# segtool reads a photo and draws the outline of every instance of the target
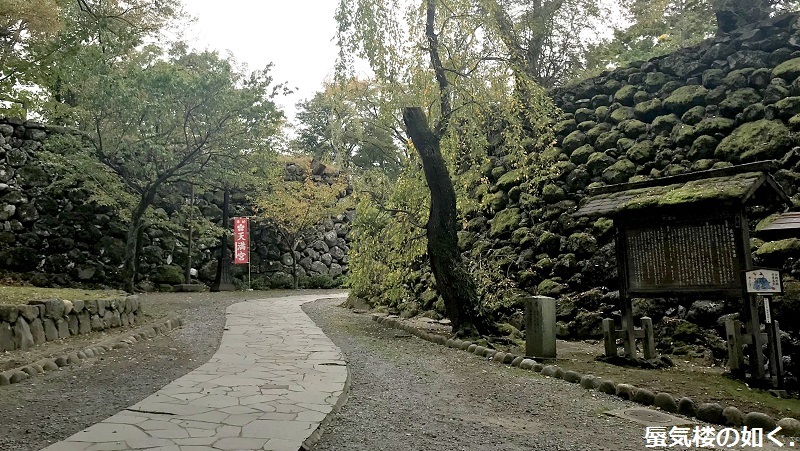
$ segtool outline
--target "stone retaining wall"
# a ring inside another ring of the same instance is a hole
[[[777,160],[776,179],[792,199],[796,209],[800,204],[800,88],[800,21],[797,13],[779,16],[667,55],[604,73],[550,92],[564,115],[555,126],[556,144],[545,152],[552,161],[552,173],[547,177],[524,173],[509,160],[501,143],[489,148],[489,164],[480,169],[491,184],[474,192],[487,208],[468,215],[465,230],[459,233],[459,245],[473,262],[494,258],[501,262],[516,286],[530,292],[559,298],[558,331],[561,337],[588,338],[601,336],[601,318],[619,317],[617,269],[612,224],[608,218],[573,218],[589,187],[651,179],[760,160]],[[712,348],[717,357],[725,356],[722,316],[740,311],[736,302],[714,302],[700,299],[683,301],[637,300],[634,305],[635,315],[669,320],[661,323],[662,351],[685,353],[698,343]],[[800,239],[769,243],[754,239],[752,243],[755,265],[781,268],[786,275],[800,280]],[[775,306],[782,318],[781,326],[795,336],[783,348],[797,360],[799,324],[796,313],[800,303],[778,299]],[[773,211],[763,208],[752,212],[752,228]],[[674,329],[684,335],[675,340]]]
[[[137,296],[130,296],[125,298],[114,299],[65,301],[56,299],[31,301],[28,305],[0,305],[0,351],[25,350],[48,341],[53,341],[91,332],[137,324],[140,322],[142,311]]]
[[[94,201],[90,193],[78,183],[53,185],[58,176],[42,157],[42,151],[57,139],[73,137],[80,146],[80,135],[62,127],[52,127],[40,123],[0,117],[0,271],[18,273],[35,286],[70,286],[78,283],[116,285],[121,281],[120,269],[124,254],[127,225],[113,209]],[[172,222],[168,227],[149,226],[143,233],[139,272],[146,281],[139,288],[145,289],[182,283],[187,252],[185,215],[180,212],[188,197],[188,186],[167,187],[153,206],[155,216],[163,223]],[[325,276],[336,279],[347,272],[350,226],[353,216],[352,212],[326,220],[302,242],[296,253],[301,277]],[[252,269],[255,277],[266,277],[270,283],[285,281],[289,276],[290,248],[270,226],[254,223],[251,231]],[[214,280],[220,238],[207,235],[195,237],[192,258],[193,266],[200,270],[200,281],[209,284]],[[221,192],[208,192],[195,197],[195,206],[206,219],[221,225],[223,196]],[[253,216],[246,193],[236,193],[231,196],[230,216]],[[314,180],[320,183],[330,183],[339,173],[316,163],[311,169]],[[303,176],[303,168],[289,161],[286,174],[289,179]],[[247,266],[234,267],[233,277],[246,281]],[[51,152],[58,153],[60,146],[52,145]]]

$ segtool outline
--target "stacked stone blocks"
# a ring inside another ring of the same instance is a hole
[[[100,331],[112,328],[132,326],[141,322],[142,309],[136,295],[123,298],[67,301],[58,299],[30,301],[28,305],[0,305],[0,351],[26,350],[41,344],[95,331]]]

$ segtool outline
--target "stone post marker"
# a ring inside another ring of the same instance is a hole
[[[524,297],[525,312],[526,356],[531,357],[549,359],[556,359],[556,306],[554,298],[542,296]]]

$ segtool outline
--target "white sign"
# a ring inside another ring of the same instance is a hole
[[[767,324],[771,324],[772,322],[771,316],[770,299],[769,297],[765,297],[764,299],[765,321]]]
[[[748,293],[759,294],[774,294],[783,292],[781,282],[780,272],[775,270],[758,269],[746,272],[746,284]]]

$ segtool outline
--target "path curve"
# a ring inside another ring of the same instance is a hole
[[[226,326],[219,349],[208,362],[131,407],[48,447],[44,451],[146,450],[175,451],[263,450],[295,451],[309,446],[319,435],[318,429],[335,407],[343,403],[349,378],[342,353],[300,308],[301,304],[323,298],[346,297],[342,295],[309,295],[246,301],[227,307]]]

